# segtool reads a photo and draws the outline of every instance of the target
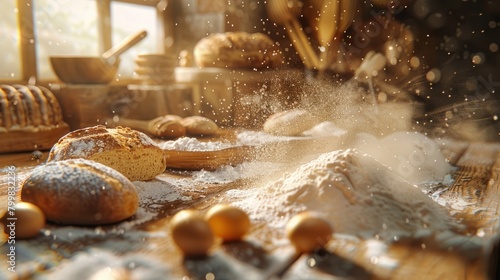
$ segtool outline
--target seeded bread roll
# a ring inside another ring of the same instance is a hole
[[[201,39],[195,46],[193,53],[196,64],[201,67],[239,68],[246,69],[254,69],[273,68],[279,66],[282,61],[282,56],[280,50],[268,36],[262,33],[232,32],[216,33]]]
[[[99,125],[74,131],[62,137],[53,147],[50,152],[47,160],[48,162],[68,159],[83,158],[95,161],[111,167],[121,173],[132,181],[140,181],[149,180],[164,172],[166,168],[166,158],[164,152],[153,140],[143,133],[129,128],[120,127],[114,128],[109,128]]]
[[[208,118],[201,116],[190,116],[185,118],[180,121],[182,125],[186,128],[186,134],[194,136],[209,136],[217,134],[219,129],[217,124],[212,120]]]
[[[124,176],[115,170],[99,163],[84,159],[72,159],[68,160],[56,161],[36,167],[21,184],[21,200],[38,206],[45,215],[47,220],[55,223],[77,225],[97,225],[115,223],[131,217],[138,210],[138,196],[134,185]]]
[[[270,134],[285,136],[297,136],[301,134],[305,131],[311,128],[315,125],[319,123],[318,119],[311,114],[307,111],[302,109],[294,109],[292,110],[284,111],[276,113],[270,116],[265,122],[263,126],[264,131]]]

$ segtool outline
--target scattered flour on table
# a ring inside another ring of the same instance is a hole
[[[118,256],[106,251],[94,249],[87,252],[82,252],[78,253],[68,262],[61,265],[56,272],[50,275],[50,279],[61,279],[84,280],[93,279],[96,274],[104,269],[121,269],[130,273],[130,279],[143,279],[160,280],[165,279],[165,276],[169,274],[169,270],[163,262],[141,254],[128,254],[124,256]]]
[[[163,180],[161,176],[157,176],[155,179],[147,181],[134,181],[133,184],[135,185],[139,199],[140,206],[146,206],[151,207],[152,204],[162,204],[166,202],[179,201],[177,200],[188,201],[192,198],[183,195],[182,188],[183,184],[179,185],[175,185],[171,182],[167,182]],[[184,182],[179,180],[178,182]]]
[[[321,213],[332,225],[336,232],[349,234],[367,238],[379,237],[384,240],[395,240],[429,232],[439,232],[455,230],[459,227],[452,219],[445,208],[434,201],[421,191],[398,176],[381,163],[368,156],[358,153],[354,150],[327,152],[314,160],[301,166],[293,172],[284,174],[281,178],[262,187],[255,187],[248,190],[229,190],[226,194],[232,198],[233,204],[247,211],[252,219],[264,221],[268,226],[282,228],[292,216],[307,210]]]
[[[245,146],[253,146],[276,142],[293,140],[294,139],[304,139],[304,136],[282,136],[274,135],[261,131],[244,130],[238,133],[237,136],[237,144]]]
[[[158,144],[163,149],[169,150],[186,151],[214,151],[221,150],[227,148],[233,147],[234,145],[228,142],[218,141],[201,141],[196,138],[192,137],[182,137],[176,140],[166,141]]]
[[[332,122],[328,121],[324,121],[316,125],[310,129],[303,132],[302,134],[306,136],[319,137],[332,137],[330,136],[337,137],[342,136],[347,134],[347,131],[338,127]]]
[[[167,150],[188,151],[216,151],[237,146],[256,146],[269,143],[283,141],[287,141],[295,139],[304,139],[304,137],[278,136],[259,131],[244,130],[246,131],[239,132],[236,136],[236,143],[231,143],[227,141],[200,141],[199,139],[190,137],[182,137],[176,140],[172,140],[158,143],[160,147]]]
[[[207,171],[203,170],[192,172],[193,183],[206,184],[223,184],[232,182],[243,179],[253,178],[257,178],[261,176],[266,176],[278,170],[282,167],[282,164],[269,162],[258,162],[250,161],[234,166],[226,165],[221,167],[214,171]]]

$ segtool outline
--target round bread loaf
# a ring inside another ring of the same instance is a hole
[[[240,68],[247,69],[254,69],[273,68],[282,63],[282,56],[280,50],[268,36],[262,33],[249,33],[240,31],[238,32],[215,33],[201,39],[196,45],[193,52],[195,63],[200,67]]]
[[[263,130],[268,133],[276,135],[287,136],[296,136],[311,128],[315,125],[319,123],[318,119],[311,114],[307,110],[299,109],[294,109],[292,110],[284,111],[276,113],[270,116],[265,122],[263,126]]]
[[[194,136],[208,136],[215,135],[219,129],[217,124],[212,120],[208,118],[201,116],[190,116],[185,118],[180,121],[182,125],[186,128],[186,134]]]
[[[62,137],[52,148],[49,154],[47,161],[53,161],[77,158],[83,158],[92,160],[108,166],[118,171],[132,181],[140,181],[149,180],[164,172],[166,168],[166,158],[162,149],[149,137],[143,133],[129,128],[120,127],[114,128],[107,128],[100,125],[73,131]]]
[[[44,214],[47,220],[55,223],[77,225],[98,225],[118,222],[133,216],[138,208],[138,196],[134,185],[124,176],[115,170],[99,163],[84,159],[71,159],[52,162],[36,167],[21,184],[21,200],[38,206]]]

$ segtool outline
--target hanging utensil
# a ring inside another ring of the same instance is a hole
[[[339,0],[324,0],[323,2],[322,9],[320,13],[317,28],[317,36],[320,47],[320,51],[319,70],[325,70],[328,66],[329,61],[328,56],[330,50],[331,44],[337,33],[340,23],[340,5]]]
[[[356,13],[356,4],[357,0],[340,0],[340,22],[339,27],[337,31],[337,37],[341,37],[344,32],[349,28],[353,21],[355,13]]]
[[[276,23],[283,25],[287,31],[293,44],[305,66],[310,69],[312,69],[318,66],[319,62],[318,58],[297,20],[297,18],[301,13],[301,2],[298,0],[267,0],[266,5],[269,18]]]
[[[315,32],[316,38],[320,46],[321,56],[320,69],[325,70],[332,62],[336,57],[335,51],[336,53],[339,48],[340,42],[344,33],[351,26],[356,10],[356,0],[310,0],[307,2],[310,6],[308,17],[310,26]]]

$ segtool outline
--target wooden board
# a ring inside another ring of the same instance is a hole
[[[149,185],[159,184],[170,190],[169,196],[177,198],[161,202],[146,200],[141,202],[142,212],[129,221],[116,225],[93,228],[74,228],[47,224],[44,234],[37,239],[18,242],[18,252],[25,254],[19,256],[18,273],[26,279],[37,279],[36,277],[52,277],[59,267],[64,267],[77,256],[80,261],[87,255],[108,265],[111,260],[138,255],[145,262],[153,263],[162,268],[163,278],[176,279],[211,279],[297,279],[480,279],[488,279],[488,271],[494,270],[496,263],[490,246],[499,236],[494,226],[498,220],[497,209],[499,200],[500,144],[443,142],[446,157],[458,167],[453,185],[442,194],[443,199],[463,198],[466,202],[464,209],[456,214],[469,228],[471,236],[484,240],[485,247],[482,256],[465,256],[453,250],[433,250],[421,244],[385,244],[377,240],[363,240],[336,234],[323,251],[319,251],[309,255],[296,256],[292,247],[286,242],[275,240],[276,236],[284,238],[283,233],[271,237],[265,224],[254,223],[250,233],[243,241],[216,245],[209,256],[202,258],[184,258],[172,242],[169,233],[169,221],[173,214],[182,209],[194,208],[203,213],[211,206],[228,198],[223,195],[229,189],[245,189],[254,179],[240,179],[225,183],[197,184],[193,172],[170,170]],[[20,155],[0,156],[1,163],[16,162],[19,178],[25,175],[37,164],[32,160],[19,165],[16,158]],[[6,176],[3,172],[0,176],[0,209],[6,208]],[[290,147],[278,146],[274,148],[284,152],[290,152],[292,156],[299,156],[298,150],[305,148],[299,145],[299,149]],[[144,267],[144,263],[134,258],[134,267]],[[0,263],[0,277],[6,270],[6,263]],[[0,248],[3,256],[6,251],[6,243]]]
[[[27,131],[16,131],[0,132],[0,153],[24,152],[29,151],[44,150],[48,150],[64,135],[69,132],[69,128],[67,124],[62,124],[58,127],[53,129],[48,130],[34,131],[35,132]]]

